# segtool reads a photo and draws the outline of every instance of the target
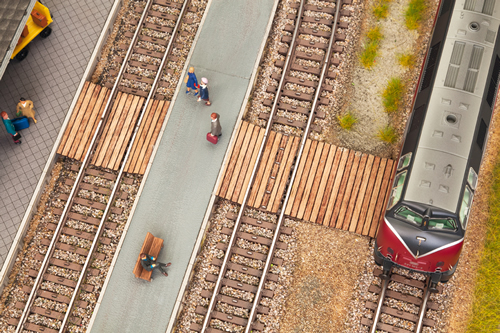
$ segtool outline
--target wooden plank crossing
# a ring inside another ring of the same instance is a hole
[[[395,164],[393,160],[366,154],[315,141],[307,140],[304,149],[302,158],[298,166],[297,174],[293,184],[289,201],[285,210],[285,214],[295,218],[309,221],[344,230],[375,237],[379,221],[385,209],[389,193],[390,180]]]
[[[395,166],[395,161],[338,147],[322,142],[306,140],[301,161],[296,165],[297,173],[291,191],[285,214],[291,217],[374,237],[381,217],[386,206],[392,172]],[[283,195],[300,142],[300,137],[288,136],[272,131],[269,135],[249,196],[248,205],[266,211],[276,213],[281,208]],[[263,141],[264,129],[246,122],[242,122],[232,147],[229,160],[225,167],[222,180],[216,194],[221,197],[241,204],[257,159],[258,150]]]
[[[170,104],[169,101],[150,100],[141,123],[125,168],[125,172],[133,173],[144,174],[153,150],[154,145],[158,137]]]
[[[119,91],[113,104],[108,118],[105,124],[96,149],[90,163],[96,166],[115,170],[119,169],[120,164],[124,156],[128,144],[131,137],[139,115],[144,103],[145,98],[120,92]]]
[[[65,131],[57,152],[58,154],[82,161],[84,157],[84,153],[88,149],[92,137],[95,133],[100,116],[109,98],[110,90],[107,88],[86,81],[74,109]]]

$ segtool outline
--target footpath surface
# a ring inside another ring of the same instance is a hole
[[[183,85],[176,99],[134,214],[91,330],[95,332],[165,332],[207,208],[234,127],[263,41],[275,0],[254,0],[250,1],[218,0],[212,2],[209,9],[189,65],[194,67],[199,82],[203,76],[208,78],[212,106],[208,107],[191,95],[186,95]],[[166,278],[155,270],[152,283],[135,279],[132,271],[147,231],[165,240],[164,247],[159,256],[159,262],[172,262]],[[210,128],[210,115],[213,111],[219,113],[223,134],[216,146],[208,143],[205,137]]]
[[[0,82],[0,111],[6,111],[11,119],[15,118],[15,110],[20,97],[32,100],[36,111],[37,124],[31,123],[31,127],[22,131],[22,145],[15,145],[2,124],[0,126],[0,217],[0,268],[2,267],[32,198],[77,89],[105,23],[114,0],[64,0],[47,0],[42,2],[51,11],[54,21],[51,25],[52,34],[43,40],[39,35],[28,45],[29,53],[24,61],[11,60]]]

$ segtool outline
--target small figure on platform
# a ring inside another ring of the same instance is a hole
[[[163,275],[168,276],[168,274],[165,269],[165,268],[170,266],[172,264],[170,263],[165,264],[156,261],[156,258],[145,253],[140,253],[141,264],[144,269],[148,271],[151,271],[156,268],[160,270],[161,271]]]
[[[19,117],[24,116],[28,118],[32,118],[35,124],[37,121],[35,118],[35,112],[33,102],[30,100],[26,100],[25,98],[21,97],[16,109],[16,116]]]
[[[7,131],[12,137],[15,144],[21,144],[21,135],[16,131],[14,126],[8,116],[6,112],[2,111],[0,115],[2,118],[5,127]]]
[[[200,95],[197,101],[199,102],[203,99],[205,101],[205,105],[210,106],[211,104],[211,102],[209,100],[208,83],[208,79],[204,77],[201,80],[202,83],[198,86],[200,89]]]
[[[219,120],[219,114],[216,113],[212,113],[211,116],[211,135],[214,136],[220,137],[222,135],[221,130],[221,126]]]
[[[190,67],[188,71],[188,73],[184,81],[186,84],[186,94],[188,94],[192,88],[193,90],[194,88],[195,94],[193,95],[197,96],[198,94],[198,88],[197,90],[198,82],[196,76],[194,72],[194,67]]]

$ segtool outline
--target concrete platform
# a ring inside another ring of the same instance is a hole
[[[2,124],[0,128],[0,209],[0,267],[4,265],[5,260],[28,206],[62,125],[67,112],[111,8],[115,0],[67,0],[63,1],[45,0],[44,5],[48,7],[53,15],[54,21],[51,25],[53,32],[47,39],[36,37],[29,45],[29,56],[21,62],[14,60],[10,62],[0,83],[0,109],[8,113],[11,119],[15,117],[15,109],[20,97],[33,100],[35,106],[37,124],[31,123],[31,127],[20,132],[23,137],[21,145],[15,145]]]
[[[194,66],[198,80],[206,76],[209,81],[209,89],[212,106],[208,107],[201,103],[197,103],[194,96],[185,94],[185,85],[181,87],[170,111],[170,116],[128,230],[91,330],[93,332],[165,332],[171,316],[202,223],[208,207],[219,171],[250,82],[251,76],[263,42],[266,37],[266,29],[275,5],[276,0],[254,0],[250,1],[218,0],[211,3],[189,65]],[[168,278],[154,271],[152,283],[135,279],[132,271],[145,236],[148,231],[165,240],[165,245],[159,256],[160,262],[172,262]],[[210,144],[205,140],[206,133],[210,131],[210,115],[213,111],[220,114],[223,135],[217,145]]]

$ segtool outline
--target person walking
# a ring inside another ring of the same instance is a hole
[[[26,100],[25,98],[21,97],[16,109],[16,116],[19,117],[24,116],[28,118],[32,118],[35,124],[38,122],[35,118],[35,112],[33,102],[30,100]]]
[[[198,94],[198,88],[197,90],[198,82],[196,76],[194,72],[194,67],[190,67],[188,71],[188,73],[184,81],[186,84],[186,94],[189,94],[190,90],[194,88],[195,94],[193,95],[197,96]]]
[[[0,115],[2,118],[5,127],[7,131],[12,137],[15,144],[21,144],[21,135],[17,132],[16,131],[14,126],[8,116],[6,112],[2,111]]]
[[[222,135],[221,131],[221,127],[219,119],[220,118],[219,114],[215,113],[212,113],[211,116],[211,135],[214,136],[220,137]]]
[[[165,269],[165,268],[170,266],[172,264],[170,263],[165,264],[156,261],[156,258],[145,253],[141,253],[140,256],[141,265],[145,270],[150,271],[151,271],[156,268],[157,269],[161,271],[163,275],[168,276],[168,274]]]
[[[201,80],[202,83],[199,85],[200,91],[200,95],[197,101],[199,102],[203,99],[205,101],[205,105],[210,106],[211,104],[211,102],[209,100],[208,83],[208,79],[204,77]]]

